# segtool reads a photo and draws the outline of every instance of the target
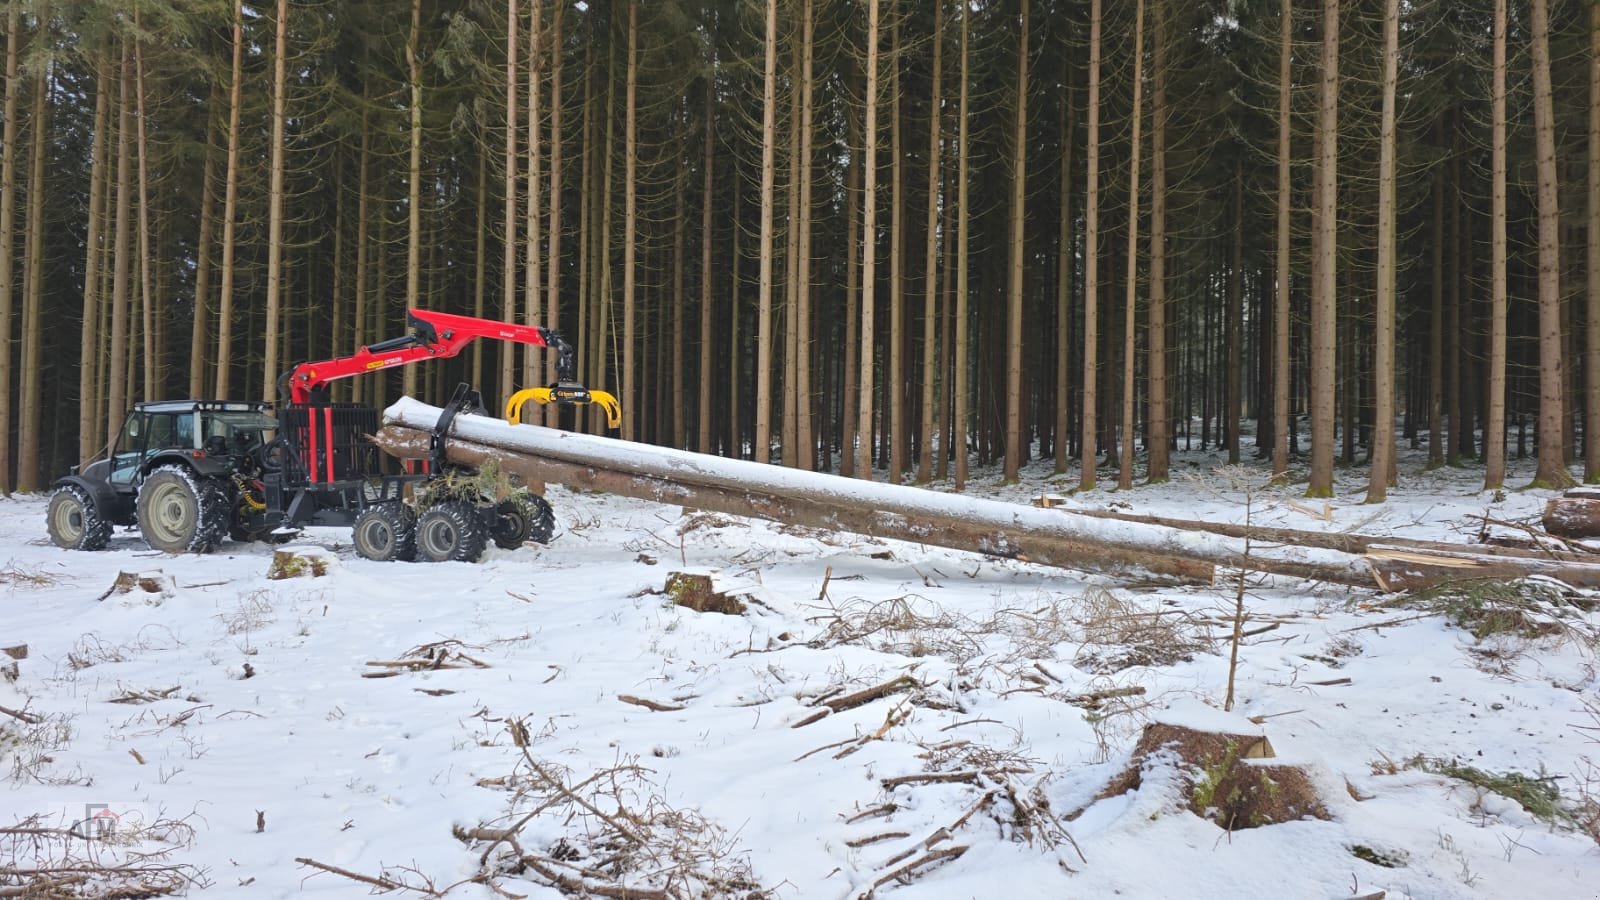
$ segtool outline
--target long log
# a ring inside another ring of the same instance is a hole
[[[521,478],[803,526],[894,539],[1073,569],[1118,574],[1144,572],[1211,583],[1219,566],[1317,581],[1391,590],[1408,589],[1473,578],[1545,574],[1579,586],[1600,585],[1600,565],[1561,561],[1511,559],[1375,546],[1366,554],[1291,544],[1248,544],[1241,538],[1152,523],[1113,520],[934,491],[728,459],[464,414],[454,418],[445,456],[459,465],[480,467],[492,461]],[[404,397],[385,412],[386,425],[374,440],[389,454],[406,460],[428,456],[429,435],[442,410]]]

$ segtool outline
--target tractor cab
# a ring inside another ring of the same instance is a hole
[[[144,476],[159,460],[176,456],[193,461],[202,460],[237,471],[250,468],[277,423],[266,411],[270,408],[264,403],[227,402],[187,400],[137,403],[126,418],[111,447],[109,458],[90,464],[82,474],[105,479],[117,493],[132,493]]]

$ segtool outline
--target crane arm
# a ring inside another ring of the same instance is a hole
[[[575,350],[559,333],[542,327],[516,324],[419,309],[407,312],[408,334],[369,345],[348,356],[299,364],[285,376],[291,403],[302,404],[309,402],[313,394],[328,382],[374,371],[430,359],[443,359],[455,356],[473,340],[482,337],[553,349],[557,354],[557,386],[577,387]]]

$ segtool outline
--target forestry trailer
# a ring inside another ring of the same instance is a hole
[[[422,472],[383,472],[378,449],[368,439],[380,427],[377,409],[356,404],[327,402],[323,389],[328,382],[418,361],[453,357],[479,336],[552,349],[557,353],[555,385],[518,391],[507,403],[507,417],[517,422],[525,402],[600,405],[613,428],[620,424],[620,407],[612,394],[588,390],[576,380],[575,352],[560,334],[549,329],[413,309],[407,335],[372,344],[347,357],[299,364],[279,381],[288,403],[245,402],[190,400],[136,403],[105,457],[56,480],[46,515],[51,541],[66,549],[97,550],[107,547],[113,527],[137,525],[150,548],[167,552],[208,552],[224,540],[274,540],[307,525],[353,525],[353,544],[362,557],[375,560],[476,561],[490,539],[503,549],[550,540],[554,516],[544,497],[490,474],[447,463],[443,444],[451,420],[461,411],[481,411],[480,395],[461,384],[433,430],[433,450]]]

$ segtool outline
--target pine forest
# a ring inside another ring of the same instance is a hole
[[[1083,489],[1168,479],[1175,451],[1213,448],[1329,496],[1336,465],[1370,472],[1367,500],[1383,500],[1402,447],[1426,453],[1430,464],[1479,467],[1486,488],[1503,486],[1507,458],[1535,458],[1540,485],[1600,479],[1600,162],[1600,4],[1563,0],[514,0],[261,0],[9,0],[0,5],[4,79],[0,236],[0,492],[43,490],[69,467],[98,456],[133,402],[184,397],[277,400],[285,370],[403,334],[412,307],[549,326],[577,345],[580,379],[621,399],[625,439],[862,477],[963,487],[971,466],[1047,465]],[[555,360],[537,349],[480,340],[457,358],[337,382],[332,399],[383,406],[408,393],[438,403],[462,380],[480,387],[491,409],[516,389],[552,382]],[[547,408],[547,424],[598,432],[599,415]]]

